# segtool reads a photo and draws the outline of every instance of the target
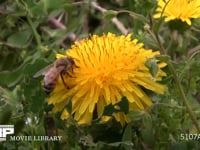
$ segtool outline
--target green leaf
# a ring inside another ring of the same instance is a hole
[[[122,97],[121,101],[116,104],[116,106],[119,106],[120,108],[119,112],[120,111],[121,112],[128,113],[129,109],[129,105],[128,101],[126,97]]]
[[[156,55],[156,59],[161,61],[164,62],[168,62],[170,60],[170,56],[168,55],[158,55],[157,57]]]
[[[154,137],[153,130],[151,126],[149,126],[144,129],[142,129],[142,137],[145,143],[149,145],[150,146],[152,146],[154,143]]]
[[[133,146],[133,143],[130,141],[124,141],[120,142],[115,142],[107,144],[107,145],[115,147],[119,147],[120,145]]]
[[[156,2],[151,0],[149,2],[148,0],[144,2],[146,3],[143,4],[144,9],[147,11],[149,11],[154,8]]]
[[[28,105],[25,109],[25,111],[30,111],[34,113],[36,113],[40,111],[40,110],[44,108],[44,104],[45,94],[42,89],[41,82],[39,80],[35,81],[35,79],[31,79],[25,78],[25,80],[28,80],[22,84],[22,88],[24,89],[24,93],[23,93],[26,98],[26,102]]]
[[[119,102],[114,105],[110,104],[105,107],[104,110],[103,116],[104,115],[110,116],[115,112],[121,112],[128,113],[129,109],[129,104],[127,99],[125,98],[127,97],[123,97]]]
[[[113,112],[116,112],[116,110],[112,104],[107,105],[105,108],[104,106],[104,110],[103,115],[106,116],[112,116]]]
[[[117,14],[117,11],[109,10],[107,11],[105,11],[104,14],[104,18],[108,19],[112,19],[112,18],[117,16],[118,12]]]
[[[146,113],[147,112],[137,109],[134,110],[128,113],[128,115],[131,119],[131,120],[135,121],[143,119],[144,116]]]
[[[21,67],[17,69],[11,72],[12,71],[6,71],[0,72],[0,84],[8,87],[11,87],[15,85],[21,80],[23,76],[22,71],[22,67]]]
[[[46,8],[49,10],[62,8],[63,6],[66,2],[65,0],[57,0],[59,1],[53,0],[46,0],[45,3]]]
[[[46,14],[47,12],[45,8],[44,1],[35,2],[31,0],[28,0],[27,3],[29,9],[32,15],[35,16],[43,14]]]
[[[16,69],[12,71],[4,71],[0,72],[0,84],[8,87],[12,87],[17,84],[20,80],[22,80],[24,76],[32,76],[43,67],[47,65],[47,62],[43,59],[33,60],[33,62],[29,62],[31,61],[27,58],[26,62],[24,63]]]
[[[54,0],[45,0],[37,2],[34,2],[30,0],[28,0],[27,5],[28,3],[29,10],[31,11],[32,15],[39,15],[37,16],[45,15],[50,11],[54,9],[58,9],[62,8],[65,3],[65,1],[63,0],[56,1]]]
[[[161,27],[163,22],[165,21],[163,20],[165,19],[161,18],[157,21],[155,21],[155,23],[153,27],[156,32],[160,30]]]
[[[9,44],[13,46],[13,47],[22,48],[28,47],[32,40],[32,33],[31,29],[25,29],[27,30],[20,31],[13,34],[9,37],[8,36],[7,43]]]
[[[157,63],[155,59],[153,58],[154,59],[149,59],[145,62],[145,66],[148,67],[150,72],[153,77],[155,77],[157,75],[159,68]]]
[[[14,126],[15,130],[15,135],[16,135],[21,132],[25,125],[25,120],[24,119],[20,119],[16,121],[14,125],[15,127]]]
[[[133,133],[132,129],[132,125],[130,122],[126,127],[123,134],[122,141],[124,142],[128,142],[132,143],[132,133]],[[132,150],[132,146],[131,145],[127,145],[121,144],[124,146],[125,150]]]
[[[123,135],[123,139],[122,137],[123,141],[131,141],[132,139],[132,124],[131,123],[127,125],[125,129]]]
[[[63,3],[63,8],[67,11],[71,11],[72,7],[70,6],[73,6],[69,3],[65,3],[64,5]]]
[[[135,19],[140,21],[144,23],[148,22],[147,21],[147,20],[143,15],[133,12],[129,11],[129,15]]]
[[[0,117],[0,124],[8,124],[11,118],[12,114],[12,110],[10,106],[6,106],[3,108],[3,112],[1,108]]]
[[[72,103],[71,99],[69,100],[68,101],[68,102],[66,106],[68,112],[71,113],[72,111]]]

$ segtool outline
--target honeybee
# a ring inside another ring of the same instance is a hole
[[[75,65],[74,60],[70,57],[63,57],[58,59],[52,64],[44,68],[35,74],[34,77],[35,78],[41,75],[44,75],[44,83],[43,87],[45,92],[48,94],[50,94],[52,92],[56,85],[58,80],[59,75],[60,75],[64,85],[68,90],[68,88],[64,80],[63,75],[67,74],[68,75],[70,76],[68,72],[71,68],[72,70],[73,65]]]

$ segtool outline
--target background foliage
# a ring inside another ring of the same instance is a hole
[[[122,128],[116,121],[111,121],[106,124],[98,124],[95,120],[91,126],[77,126],[73,120],[68,121],[68,126],[55,115],[50,114],[51,107],[46,105],[46,100],[49,96],[44,94],[41,84],[42,78],[33,78],[33,75],[40,69],[54,61],[56,53],[64,53],[65,49],[68,49],[74,41],[87,37],[91,34],[100,34],[110,32],[118,34],[124,34],[123,28],[118,28],[116,23],[111,20],[116,16],[119,22],[123,24],[125,28],[125,32],[133,32],[133,37],[144,43],[145,47],[160,50],[160,45],[155,39],[155,35],[159,35],[160,43],[164,48],[165,54],[170,57],[164,56],[159,59],[172,62],[189,104],[199,123],[200,106],[199,108],[200,96],[200,54],[199,56],[200,40],[199,36],[200,30],[200,19],[193,20],[193,25],[189,27],[186,23],[178,21],[172,21],[168,23],[164,23],[162,19],[158,20],[151,19],[157,4],[156,0],[147,0],[143,1],[135,0],[109,0],[89,1],[85,0],[81,1],[65,0],[1,0],[0,5],[0,64],[0,124],[15,124],[15,135],[48,135],[55,134],[60,135],[64,138],[59,142],[38,142],[32,141],[0,142],[0,149],[17,149],[21,150],[34,149],[68,149],[72,150],[91,149],[120,149],[124,150],[139,149],[179,149],[183,150],[192,149],[200,149],[199,140],[181,139],[181,134],[198,133],[184,104],[177,85],[170,70],[167,66],[165,70],[168,75],[162,82],[167,85],[167,92],[163,95],[159,95],[149,92],[148,95],[151,96],[154,103],[153,106],[146,111],[135,110],[129,114],[133,122]]]

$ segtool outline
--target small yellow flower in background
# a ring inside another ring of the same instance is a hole
[[[157,13],[154,16],[154,18],[159,18],[163,16],[165,17],[165,21],[167,22],[171,20],[179,19],[184,22],[185,22],[189,25],[191,25],[191,18],[200,18],[200,0],[158,0],[158,6],[156,10]]]
[[[117,36],[111,33],[100,36],[94,35],[89,38],[77,42],[67,51],[66,56],[58,54],[57,58],[69,56],[73,58],[76,65],[70,73],[72,76],[68,75],[64,76],[65,82],[71,89],[66,89],[61,79],[59,78],[57,85],[53,92],[51,94],[47,104],[54,104],[53,113],[62,111],[61,119],[69,119],[70,113],[67,111],[66,106],[71,99],[72,105],[72,109],[71,116],[80,124],[90,124],[93,118],[94,109],[96,110],[98,117],[105,121],[111,117],[106,116],[102,116],[106,106],[110,104],[115,104],[121,101],[122,97],[126,97],[129,104],[129,111],[136,109],[142,110],[152,105],[152,102],[142,89],[145,88],[157,93],[164,94],[165,86],[156,82],[156,80],[161,80],[161,77],[166,75],[161,69],[167,64],[163,63],[158,63],[159,70],[155,78],[153,79],[148,69],[145,65],[145,63],[149,58],[153,58],[154,56],[159,55],[158,51],[154,52],[150,49],[144,49],[142,43],[137,43],[137,39],[131,40],[131,35],[125,36]],[[114,118],[123,125],[130,120],[123,111],[118,113],[113,113]]]

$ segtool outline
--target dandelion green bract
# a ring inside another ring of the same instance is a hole
[[[166,22],[171,20],[180,19],[181,21],[185,22],[189,25],[191,25],[192,24],[191,19],[194,18],[200,18],[200,1],[198,0],[158,0],[158,6],[156,10],[157,13],[154,16],[154,18],[159,18],[163,16],[164,17]]]
[[[103,121],[110,119],[106,116],[102,116],[105,106],[118,103],[124,95],[127,99],[129,104],[129,111],[136,109],[142,110],[152,105],[152,101],[150,99],[141,88],[142,87],[160,94],[163,94],[165,90],[165,86],[158,83],[157,80],[161,80],[162,76],[166,75],[161,69],[166,65],[162,63],[158,63],[158,67],[159,67],[157,75],[152,79],[151,73],[145,65],[146,60],[160,54],[158,51],[153,52],[151,49],[144,49],[142,43],[138,43],[136,39],[131,40],[131,34],[124,36],[120,36],[110,33],[101,36],[95,35],[77,42],[67,51],[66,55],[72,57],[74,60],[76,65],[70,73],[72,77],[65,75],[65,82],[69,85],[70,89],[66,89],[60,78],[55,89],[51,94],[47,104],[53,104],[54,106],[53,112],[62,111],[61,119],[68,119],[69,115],[68,111],[64,109],[70,98],[72,102],[72,113],[75,120],[80,124],[90,124],[92,120],[94,111],[96,108],[98,117],[102,117]],[[123,125],[131,120],[123,112],[119,112],[117,113],[113,113],[114,118]],[[58,58],[66,56],[58,54]]]

